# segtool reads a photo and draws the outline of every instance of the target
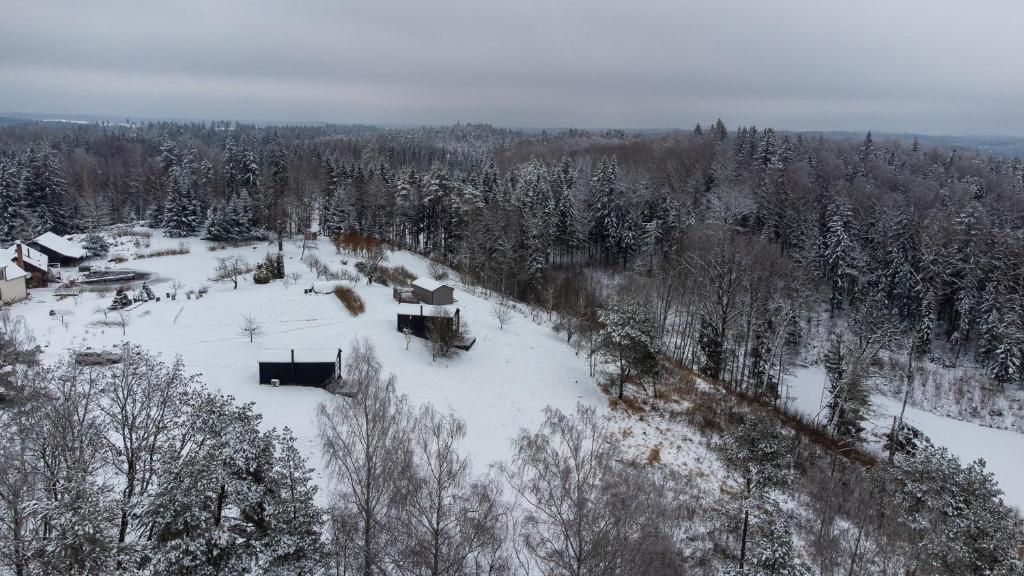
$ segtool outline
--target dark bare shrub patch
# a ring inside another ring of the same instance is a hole
[[[343,303],[346,308],[353,316],[357,316],[365,311],[365,304],[361,297],[351,288],[343,286],[337,286],[334,290],[334,295]]]

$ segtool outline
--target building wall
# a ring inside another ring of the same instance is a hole
[[[414,285],[413,290],[414,294],[420,302],[432,305],[445,305],[454,303],[454,291],[452,287],[446,286],[442,286],[432,292]]]
[[[0,302],[6,304],[22,300],[27,297],[27,289],[24,277],[11,280],[0,280]]]

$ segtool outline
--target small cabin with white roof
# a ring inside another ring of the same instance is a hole
[[[27,285],[28,273],[14,263],[0,262],[0,304],[10,304],[27,298]]]
[[[455,302],[454,295],[454,290],[452,286],[428,277],[419,277],[411,283],[413,293],[418,300],[423,303],[437,306],[453,304]]]

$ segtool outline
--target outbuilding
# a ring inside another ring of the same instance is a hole
[[[341,349],[335,351],[327,352],[322,350],[302,351],[297,359],[295,350],[290,350],[288,354],[277,353],[275,358],[268,358],[258,362],[260,383],[287,386],[308,386],[322,388],[328,388],[341,377],[342,358]]]
[[[0,262],[0,304],[10,304],[27,298],[27,285],[28,273],[13,263]]]
[[[425,277],[419,277],[411,283],[414,296],[422,303],[439,306],[452,304],[455,302],[454,295],[454,289],[449,285],[431,278]]]
[[[50,262],[59,264],[63,266],[77,266],[79,262],[87,256],[86,250],[78,242],[66,239],[51,232],[46,232],[33,240],[30,244],[38,250],[46,254]]]

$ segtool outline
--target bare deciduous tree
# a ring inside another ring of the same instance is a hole
[[[515,439],[512,465],[503,468],[504,475],[522,503],[518,535],[526,551],[527,568],[540,573],[579,576],[591,574],[673,574],[680,573],[673,535],[678,525],[678,515],[670,506],[672,484],[662,482],[650,471],[627,463],[607,425],[592,408],[580,406],[572,416],[551,408],[545,409],[545,419],[536,433],[523,432]]]
[[[243,257],[235,255],[218,258],[214,273],[210,280],[216,282],[231,282],[235,290],[238,286],[238,279],[242,276],[250,271],[250,267],[247,261]]]
[[[459,445],[466,432],[465,422],[450,414],[442,415],[428,405],[419,414],[414,425],[412,448],[415,481],[405,509],[408,518],[403,535],[403,566],[414,574],[424,574],[432,576],[453,576],[471,573],[500,573],[507,568],[507,561],[502,555],[504,506],[497,485],[492,481],[472,479],[468,460],[459,453]]]
[[[502,298],[492,303],[490,310],[492,316],[498,321],[500,329],[503,329],[505,325],[510,324],[514,317],[514,309],[510,302],[506,298]]]
[[[263,330],[262,326],[257,321],[252,315],[246,315],[240,328],[242,332],[250,337],[250,342],[253,342],[255,337],[261,334]]]
[[[123,310],[117,310],[117,317],[115,321],[116,325],[122,329],[122,334],[126,336],[126,328],[130,325],[131,317],[131,313],[127,311]]]
[[[345,532],[333,535],[334,540],[351,554],[349,569],[367,576],[385,572],[389,555],[393,552],[394,516],[402,505],[409,484],[410,456],[410,414],[405,399],[396,392],[394,374],[385,377],[370,340],[355,341],[345,363],[345,384],[355,391],[352,398],[337,397],[320,405],[318,409],[321,442],[328,468],[340,489],[335,495],[335,513],[347,520],[340,523]]]

